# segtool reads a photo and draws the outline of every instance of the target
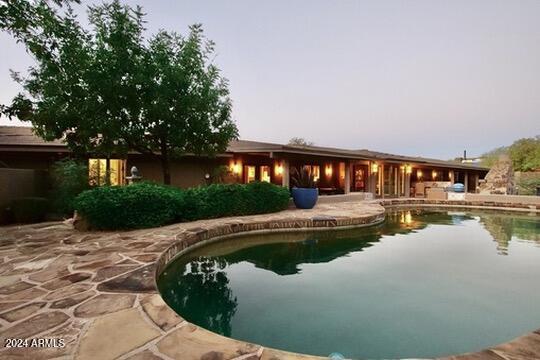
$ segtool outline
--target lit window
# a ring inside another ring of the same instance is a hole
[[[89,176],[89,180],[90,184],[95,186],[104,185],[125,185],[125,160],[119,159],[109,159],[109,170],[107,171],[107,159],[88,159]]]
[[[270,182],[270,167],[268,166],[261,166],[260,169],[260,177],[261,181],[266,182]]]
[[[256,168],[257,167],[253,166],[246,165],[244,168],[244,172],[245,176],[244,183],[248,183],[252,182],[256,180]]]

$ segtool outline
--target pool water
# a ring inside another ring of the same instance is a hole
[[[287,233],[267,235],[250,235],[208,245],[185,255],[168,266],[157,281],[164,300],[178,313],[189,321],[220,334],[278,349],[324,356],[338,352],[349,358],[378,359],[424,357],[434,357],[479,350],[508,340],[540,327],[540,216],[496,212],[414,211],[404,210],[388,214],[384,224],[367,228],[306,233]]]

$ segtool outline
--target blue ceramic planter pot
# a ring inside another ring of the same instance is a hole
[[[296,207],[300,209],[310,209],[314,207],[317,201],[318,197],[318,188],[298,188],[294,187],[296,188],[292,188],[292,196]]]

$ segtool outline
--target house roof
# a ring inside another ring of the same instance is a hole
[[[467,169],[490,170],[487,168],[472,164],[465,164],[437,159],[409,156],[405,156],[373,151],[365,149],[355,150],[316,146],[285,145],[273,143],[244,140],[235,140],[230,143],[227,149],[228,153],[278,153],[299,154],[317,156],[325,156],[341,158],[372,160],[376,160],[390,162],[407,162],[420,165]],[[54,151],[68,151],[67,147],[62,141],[58,140],[47,142],[34,134],[31,127],[11,126],[0,126],[0,149],[9,150],[43,151],[49,148]]]
[[[17,145],[48,146],[66,146],[63,142],[59,140],[48,142],[37,136],[33,132],[32,127],[12,126],[0,126],[0,146],[9,145]]]

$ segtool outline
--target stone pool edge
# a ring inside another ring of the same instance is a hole
[[[432,199],[381,199],[364,202],[380,205],[383,209],[381,214],[374,215],[343,218],[327,216],[315,216],[310,219],[301,219],[281,221],[271,221],[253,224],[233,223],[234,226],[221,225],[214,228],[200,229],[187,229],[192,233],[177,235],[174,243],[161,255],[156,264],[154,276],[155,284],[157,290],[157,279],[169,263],[188,252],[211,243],[245,235],[301,231],[323,231],[333,228],[345,229],[372,226],[383,222],[385,218],[386,208],[407,207],[455,208],[468,209],[482,209],[536,213],[540,213],[540,206],[513,202],[430,200]],[[540,329],[506,342],[480,351],[437,358],[441,360],[466,360],[470,359],[503,360],[540,359]],[[255,345],[259,347],[256,354],[242,356],[241,359],[281,360],[322,359],[328,358],[304,354],[288,352],[276,349]],[[224,337],[235,342],[242,341]],[[209,332],[216,336],[223,336]],[[192,326],[197,326],[188,322]]]

